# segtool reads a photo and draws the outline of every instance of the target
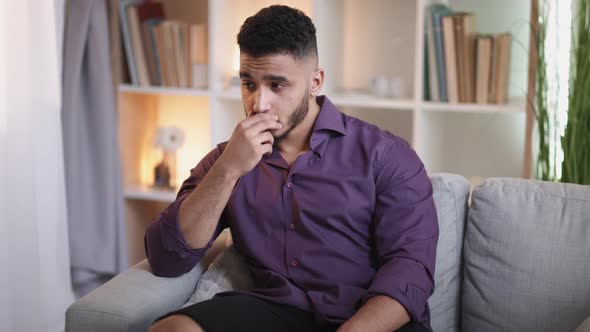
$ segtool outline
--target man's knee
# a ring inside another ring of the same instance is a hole
[[[159,321],[152,325],[148,332],[175,332],[179,331],[194,332],[204,332],[204,330],[193,320],[189,317],[184,315],[172,315]]]

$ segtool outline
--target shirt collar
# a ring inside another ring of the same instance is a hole
[[[347,133],[343,115],[331,101],[324,95],[316,97],[316,102],[320,107],[320,111],[315,122],[310,139],[310,147],[321,158],[327,145],[328,138],[333,134],[345,135]],[[267,163],[287,169],[289,168],[276,148],[274,148],[271,154],[263,156],[263,160]]]
[[[272,151],[271,153],[267,155],[263,155],[262,159],[265,163],[273,165],[288,170],[289,166],[286,162],[281,155],[279,151],[276,147],[273,147]]]
[[[329,139],[333,135],[346,135],[346,128],[343,115],[331,101],[325,96],[317,96],[316,101],[320,107],[320,111],[316,119],[310,140],[310,146],[313,151],[318,154],[320,158],[322,158]]]
[[[315,122],[313,130],[312,135],[319,131],[323,130],[327,130],[339,133],[346,136],[346,130],[343,117],[341,112],[337,108],[325,95],[323,95],[316,97],[316,102],[320,107],[320,111]]]

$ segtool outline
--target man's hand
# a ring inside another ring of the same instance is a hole
[[[222,213],[230,197],[233,188],[240,177],[254,168],[262,158],[263,154],[272,152],[272,146],[274,139],[270,131],[281,127],[276,116],[272,114],[259,113],[242,120],[236,127],[228,144],[223,152],[193,192],[184,200],[179,209],[179,224],[181,232],[185,240],[192,249],[205,248],[215,231]]]
[[[267,113],[259,113],[248,117],[238,123],[224,151],[218,161],[223,167],[225,171],[231,173],[238,178],[247,173],[255,167],[261,159],[264,154],[270,154],[272,151],[272,146],[274,142],[274,138],[270,130],[281,129],[281,125],[278,121],[278,116]]]

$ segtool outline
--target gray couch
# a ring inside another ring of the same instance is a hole
[[[437,289],[429,300],[433,331],[574,331],[590,314],[590,187],[586,186],[504,178],[490,178],[474,188],[470,198],[470,185],[463,177],[452,174],[436,174],[431,176],[440,227],[435,281]],[[200,292],[212,292],[211,283],[200,282],[195,294],[195,286],[198,280],[231,283],[232,272],[223,270],[237,265],[222,261],[232,259],[229,255],[220,255],[206,273],[206,263],[200,263],[188,273],[177,278],[159,278],[152,275],[146,260],[136,265],[70,306],[66,314],[66,331],[145,331],[155,318],[181,306]]]

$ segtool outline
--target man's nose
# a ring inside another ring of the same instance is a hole
[[[264,113],[270,111],[271,107],[271,97],[269,91],[264,91],[267,89],[261,88],[255,93],[254,100],[253,111],[256,113]]]

